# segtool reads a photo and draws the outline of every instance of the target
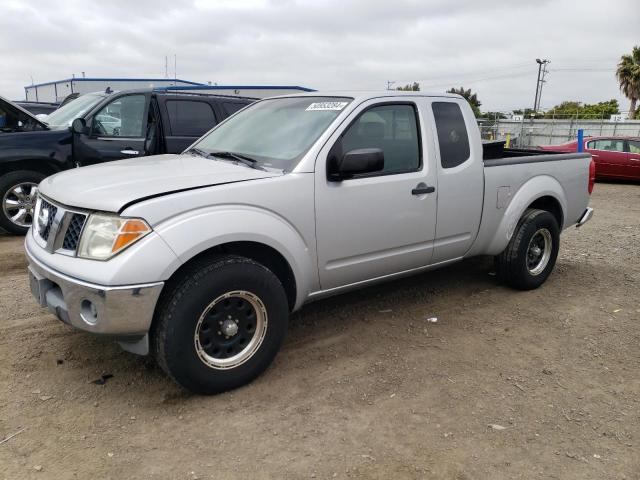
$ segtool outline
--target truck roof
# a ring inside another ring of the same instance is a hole
[[[463,98],[457,94],[436,92],[414,91],[382,90],[342,90],[330,91],[319,91],[281,95],[270,98],[303,97],[349,97],[358,100],[364,100],[385,97],[396,97],[400,96],[413,97],[432,97]]]

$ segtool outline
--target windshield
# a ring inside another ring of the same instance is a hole
[[[54,129],[65,128],[70,126],[73,120],[80,117],[105,97],[101,94],[86,94],[68,103],[51,113],[44,120],[50,128]]]
[[[225,153],[221,156],[229,159],[229,153],[254,159],[259,166],[291,171],[306,152],[329,125],[352,100],[351,98],[335,97],[312,97],[306,96],[263,100],[253,104],[229,119],[195,144],[194,149],[201,153],[215,156],[216,152]]]

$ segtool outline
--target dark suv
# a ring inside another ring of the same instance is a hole
[[[200,93],[169,92],[148,89],[86,94],[56,110],[41,121],[22,108],[0,98],[0,197],[2,204],[0,215],[0,226],[11,233],[25,234],[31,224],[37,186],[45,177],[66,169],[126,158],[167,153],[179,153],[218,123],[255,100],[250,98],[217,96]]]

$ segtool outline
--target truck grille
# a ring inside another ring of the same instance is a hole
[[[81,233],[86,219],[86,215],[77,213],[73,213],[64,236],[63,244],[62,248],[66,250],[74,251],[74,253],[77,249]]]
[[[80,236],[88,215],[89,214],[70,210],[64,207],[55,204],[39,195],[35,214],[33,230],[34,230],[34,236],[38,243],[49,252],[57,252],[74,256],[79,245]]]
[[[42,212],[46,212],[46,220],[39,224],[39,233],[43,240],[47,241],[49,237],[51,231],[51,227],[58,210],[57,207],[44,199],[42,198],[40,208],[38,213]],[[34,221],[40,221],[40,214]]]

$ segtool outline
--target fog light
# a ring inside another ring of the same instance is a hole
[[[83,320],[88,323],[92,325],[96,324],[98,315],[97,306],[92,302],[90,300],[84,299],[81,303],[80,313]]]

